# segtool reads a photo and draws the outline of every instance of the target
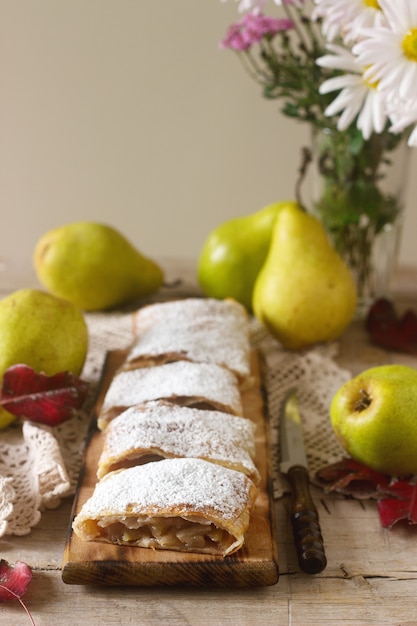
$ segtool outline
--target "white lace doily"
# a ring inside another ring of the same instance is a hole
[[[90,410],[107,351],[125,347],[132,341],[131,316],[127,314],[85,314],[89,330],[89,351],[82,375],[83,379],[91,383],[90,397],[82,411],[66,422],[56,427],[52,428],[24,421],[23,427],[17,425],[0,432],[0,537],[6,534],[21,535],[28,534],[33,526],[39,522],[42,510],[57,507],[64,496],[68,496],[74,493],[82,461],[85,440],[90,420]]]
[[[54,428],[24,422],[23,426],[13,425],[0,433],[0,535],[25,535],[39,522],[43,509],[57,507],[64,498],[74,493],[82,461],[85,440],[90,418],[90,410],[107,351],[127,347],[132,339],[131,313],[95,313],[86,315],[89,332],[89,351],[82,375],[83,379],[92,383],[90,398],[81,412],[70,420]],[[350,373],[338,367],[334,360],[338,344],[322,346],[300,353],[286,352],[256,321],[252,320],[251,329],[254,346],[261,350],[265,361],[264,384],[266,389],[270,424],[274,475],[274,495],[279,498],[286,489],[286,483],[279,473],[278,424],[281,403],[290,389],[297,387],[310,471],[313,479],[316,470],[343,457],[343,452],[332,433],[328,415],[328,407],[332,397],[340,385],[350,377]]]
[[[279,343],[270,336],[257,321],[253,319],[252,326],[253,342],[260,350],[264,358],[263,381],[266,391],[268,417],[269,421],[274,485],[274,497],[281,497],[288,488],[288,483],[279,470],[279,418],[283,401],[291,390],[296,389],[302,421],[304,439],[307,455],[310,477],[316,484],[315,473],[324,466],[341,460],[346,454],[334,435],[329,418],[329,408],[332,397],[343,383],[351,378],[351,373],[339,367],[334,359],[337,354],[338,343],[319,345],[309,350],[301,352],[289,352],[282,349]]]

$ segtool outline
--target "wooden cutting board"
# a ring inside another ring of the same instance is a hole
[[[224,557],[164,550],[157,550],[135,547],[126,547],[98,542],[86,542],[79,539],[72,531],[72,521],[85,501],[91,496],[97,481],[96,474],[98,460],[103,446],[103,434],[96,427],[97,418],[105,393],[116,370],[126,356],[122,351],[109,352],[106,360],[89,431],[80,479],[75,495],[63,561],[62,576],[64,582],[70,584],[89,584],[147,586],[179,585],[202,586],[212,585],[230,587],[273,585],[277,583],[279,575],[277,542],[272,495],[272,483],[266,414],[258,353],[252,352],[252,370],[255,382],[242,396],[244,415],[256,423],[256,463],[261,476],[260,488],[243,547],[232,555]]]

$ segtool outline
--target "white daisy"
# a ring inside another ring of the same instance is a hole
[[[236,0],[234,1],[239,2],[238,11],[241,12],[251,11],[260,12],[263,10],[266,0]],[[282,4],[279,0],[275,4]],[[221,0],[222,2],[226,2],[228,0]]]
[[[397,98],[388,102],[388,106],[387,106],[389,118],[392,124],[389,130],[396,134],[412,128],[414,124],[414,129],[412,130],[408,139],[408,145],[416,147],[417,145],[417,103],[412,101],[407,101],[405,102]]]
[[[333,53],[319,58],[317,62],[319,66],[346,71],[345,74],[331,78],[323,82],[319,90],[322,95],[336,91],[340,91],[336,98],[325,110],[325,115],[329,117],[340,114],[337,124],[338,131],[345,131],[357,117],[356,125],[367,141],[373,132],[380,133],[384,130],[387,119],[384,100],[374,85],[364,79],[364,67],[358,64],[356,57],[347,49],[335,44],[328,44],[328,50]]]
[[[314,0],[315,6],[312,15],[313,21],[322,18],[322,32],[328,41],[332,41],[340,35],[347,44],[357,39],[359,30],[365,27],[371,27],[384,25],[385,17],[382,12],[377,0],[336,0]]]
[[[257,12],[262,12],[264,5],[266,0],[237,0],[235,1],[239,1],[238,11],[243,12],[253,10]],[[222,0],[223,3],[227,0]]]
[[[239,2],[238,11],[240,12],[253,11],[256,13],[262,12],[265,4],[267,0],[234,0]],[[304,0],[273,0],[273,3],[278,6],[280,6],[284,3],[285,4],[293,5],[300,8],[303,6]],[[221,0],[222,2],[226,2],[228,0]]]
[[[353,52],[358,55],[358,61],[368,68],[365,74],[365,78],[374,81],[378,81],[378,89],[387,93],[388,98],[398,96],[404,100],[411,99],[417,101],[417,2],[413,0],[379,0],[380,5],[386,17],[387,26],[378,28],[362,30],[365,37],[353,47]]]

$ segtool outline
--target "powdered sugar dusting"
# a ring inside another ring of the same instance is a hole
[[[222,323],[226,322],[230,320],[238,327],[245,329],[248,322],[248,315],[245,308],[235,300],[229,299],[220,300],[211,298],[187,298],[182,300],[178,300],[156,303],[143,307],[134,313],[133,322],[134,333],[138,334],[156,323],[161,322],[169,324],[174,323],[178,325],[185,325],[197,319],[201,321],[217,319]]]
[[[235,519],[247,508],[248,502],[253,495],[253,482],[243,473],[202,460],[191,458],[175,458],[133,467],[108,474],[97,483],[93,495],[83,506],[79,514],[80,519],[92,518],[98,519],[102,516],[118,514],[124,515],[143,514],[144,509],[151,510],[155,516],[160,512],[177,509],[177,514],[193,512],[205,513],[212,508],[221,519]]]
[[[245,332],[231,320],[195,320],[183,325],[176,323],[158,323],[140,333],[127,357],[127,363],[133,363],[153,357],[166,356],[172,360],[177,359],[186,359],[197,362],[214,363],[225,366],[242,378],[248,377],[250,373],[250,366],[249,357],[250,351],[249,330],[248,325]]]
[[[128,407],[151,400],[181,397],[203,401],[212,402],[235,414],[242,415],[242,404],[236,376],[225,368],[214,364],[203,364],[184,361],[179,361],[162,365],[119,372],[113,379],[105,396],[102,409],[104,411],[114,406]]]
[[[140,406],[129,408],[113,420],[106,431],[104,449],[99,462],[100,474],[111,466],[125,459],[132,459],[138,461],[140,456],[153,453],[163,456],[199,457],[243,471],[257,482],[259,476],[253,460],[255,453],[254,425],[250,420],[220,412],[179,406],[163,401],[153,401]]]

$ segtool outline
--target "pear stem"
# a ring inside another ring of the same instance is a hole
[[[372,402],[372,399],[365,389],[360,389],[359,393],[360,395],[359,399],[355,402],[354,409],[356,412],[360,412],[365,410],[369,407]]]

